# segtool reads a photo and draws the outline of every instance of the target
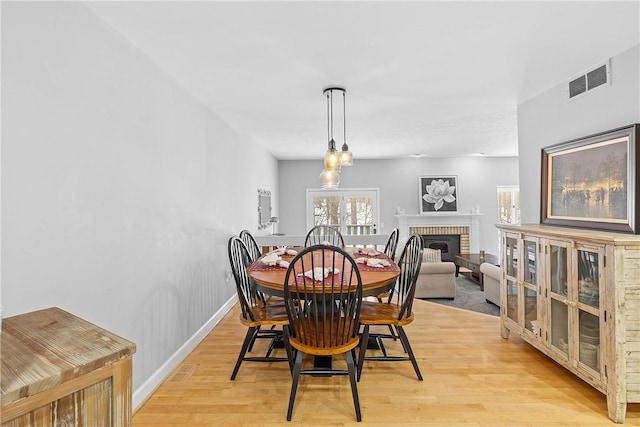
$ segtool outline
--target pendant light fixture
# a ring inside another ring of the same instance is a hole
[[[341,166],[349,166],[353,164],[353,157],[346,142],[346,90],[341,87],[331,87],[324,89],[323,93],[327,99],[328,137],[328,148],[324,158],[324,168],[320,175],[323,188],[334,188],[338,187],[340,179],[340,170]],[[343,101],[342,103],[343,109],[342,113],[343,139],[343,143],[340,151],[336,150],[336,143],[334,137],[334,98],[334,92],[342,94]]]

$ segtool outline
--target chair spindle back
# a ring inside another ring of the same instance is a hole
[[[342,249],[335,246],[316,245],[303,249],[291,262],[285,275],[284,298],[290,324],[291,338],[307,348],[319,350],[335,348],[346,345],[357,337],[359,315],[362,296],[362,282],[360,273],[353,258]],[[313,276],[308,272],[314,272]]]
[[[327,242],[335,246],[344,247],[344,240],[342,235],[338,229],[332,226],[324,225],[315,225],[307,234],[305,240],[305,247],[322,244]]]

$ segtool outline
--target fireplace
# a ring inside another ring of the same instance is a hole
[[[479,249],[478,238],[481,213],[465,213],[456,212],[452,213],[430,214],[402,214],[396,215],[400,232],[400,238],[405,238],[414,233],[422,236],[459,235],[459,247],[456,249],[449,248],[448,252],[453,256],[457,253],[476,253]]]
[[[455,254],[460,253],[460,234],[443,234],[439,235],[435,234],[430,234],[428,235],[422,235],[423,244],[424,248],[437,249],[441,250],[441,257],[442,261],[454,261]]]
[[[410,227],[409,232],[419,234],[422,236],[425,247],[430,247],[428,244],[434,243],[436,247],[430,248],[437,249],[446,244],[448,255],[441,249],[443,261],[453,261],[456,253],[469,253],[469,227],[462,226],[460,227],[444,226],[446,227]]]

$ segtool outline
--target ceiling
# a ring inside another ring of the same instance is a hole
[[[356,159],[402,158],[415,154],[438,157],[485,155],[490,156],[517,156],[517,105],[596,66],[640,42],[639,1],[602,1],[493,1],[352,2],[276,1],[193,1],[87,2],[88,6],[239,133],[263,145],[278,159],[319,159],[327,148],[327,114],[323,88],[333,85],[346,87],[347,140]]]

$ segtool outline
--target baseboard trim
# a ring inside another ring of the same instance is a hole
[[[157,370],[139,387],[133,393],[132,400],[133,412],[135,413],[167,377],[206,336],[229,311],[237,301],[237,297],[235,294],[193,335]]]

